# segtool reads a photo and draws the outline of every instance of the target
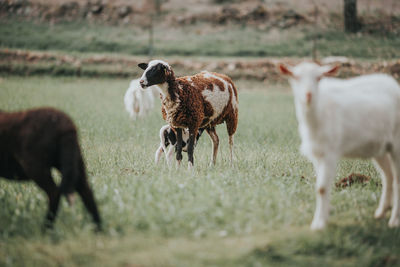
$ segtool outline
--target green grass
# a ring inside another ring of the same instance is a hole
[[[221,141],[217,164],[214,168],[208,168],[211,152],[211,144],[206,134],[200,139],[195,151],[195,169],[193,173],[186,170],[186,160],[183,168],[169,170],[163,162],[155,167],[153,157],[159,143],[158,130],[163,125],[158,106],[147,118],[131,123],[123,106],[123,96],[129,80],[107,79],[83,79],[42,77],[30,78],[4,77],[0,80],[0,109],[15,110],[45,105],[57,107],[69,113],[79,127],[81,144],[86,161],[89,178],[95,192],[105,225],[104,234],[94,235],[90,218],[79,200],[71,207],[63,200],[54,230],[42,235],[41,229],[47,202],[45,195],[33,183],[16,183],[0,179],[0,266],[184,266],[320,266],[324,264],[331,266],[394,266],[400,264],[400,230],[387,228],[388,215],[383,221],[371,219],[381,192],[378,175],[369,161],[347,160],[339,163],[337,179],[354,172],[372,176],[372,182],[365,186],[357,185],[347,189],[333,190],[332,201],[333,208],[329,227],[324,232],[314,233],[309,230],[315,204],[313,171],[310,163],[298,152],[299,140],[291,93],[281,86],[245,81],[237,81],[238,88],[253,89],[240,91],[240,114],[238,130],[235,139],[235,166],[231,168],[228,162],[228,150],[225,126],[217,127]]]
[[[287,56],[294,57],[311,57],[312,39],[315,34],[313,29],[309,27],[297,28],[286,30],[275,29],[267,30],[259,30],[253,27],[234,25],[221,27],[202,24],[177,27],[164,26],[161,22],[155,28],[155,56],[231,56],[254,57],[264,56],[275,57]],[[135,25],[123,26],[116,26],[96,24],[90,24],[82,22],[65,22],[52,25],[45,23],[25,21],[10,17],[0,21],[0,47],[40,50],[49,50],[91,52],[115,52],[123,54],[146,55],[148,51],[148,32],[144,29]],[[319,33],[318,52],[320,56],[326,56],[337,55],[357,58],[392,59],[400,56],[400,37],[393,34],[385,36],[379,35],[348,35],[339,30],[325,30]]]

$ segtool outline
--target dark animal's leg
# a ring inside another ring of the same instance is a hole
[[[60,198],[60,191],[59,189],[53,180],[51,176],[50,170],[49,169],[45,171],[43,171],[40,175],[38,171],[37,174],[34,174],[35,179],[33,179],[39,187],[43,189],[47,195],[48,196],[49,204],[48,211],[46,216],[45,227],[48,228],[52,228],[55,219],[57,214]]]
[[[216,159],[218,151],[219,141],[219,139],[215,129],[215,127],[211,127],[206,129],[213,143],[213,150],[212,159],[210,163],[210,165],[215,165],[216,163]]]
[[[182,130],[181,128],[177,128],[176,130],[177,134],[176,153],[176,158],[178,162],[178,166],[179,165],[182,159]]]
[[[198,130],[199,129],[194,129],[196,130],[189,130],[189,137],[187,153],[188,153],[189,168],[191,168],[193,166],[194,162],[193,154],[194,150],[194,143],[196,138],[196,134]]]
[[[93,194],[92,190],[90,188],[88,183],[86,179],[80,179],[78,182],[77,189],[76,189],[82,200],[86,208],[92,216],[93,220],[97,225],[97,230],[101,230],[101,220],[95,200]]]
[[[80,149],[77,138],[76,134],[72,134],[67,136],[64,136],[60,143],[61,144],[60,163],[60,170],[62,175],[62,179],[60,187],[60,192],[67,196],[73,192],[77,191],[83,201],[85,206],[89,212],[92,216],[94,221],[100,230],[101,225],[101,221],[97,207],[91,190],[87,181],[86,173],[85,168]]]

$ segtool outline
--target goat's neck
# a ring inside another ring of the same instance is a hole
[[[309,130],[317,129],[319,125],[318,116],[318,110],[317,105],[318,105],[317,101],[313,101],[316,99],[314,98],[311,102],[310,104],[306,105],[303,104],[298,101],[296,101],[296,112],[299,120],[301,120],[311,129]]]

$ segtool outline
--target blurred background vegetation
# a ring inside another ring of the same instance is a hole
[[[400,72],[399,58],[400,54],[400,2],[396,0],[344,0],[336,1],[322,0],[318,1],[310,0],[291,1],[287,0],[248,0],[244,1],[230,0],[140,0],[136,1],[124,0],[113,1],[109,0],[86,1],[62,0],[2,0],[0,4],[0,72],[19,74],[92,75],[119,76],[124,77],[138,75],[131,66],[135,65],[138,57],[144,59],[156,57],[186,59],[181,65],[189,69],[197,59],[218,58],[218,62],[236,61],[240,59],[279,58],[285,57],[296,58],[311,57],[318,60],[330,56],[347,57],[340,62],[355,65],[348,59],[355,59],[358,63],[372,60],[377,62],[390,61],[379,67],[364,66],[365,72],[384,69],[397,77]],[[133,56],[131,64],[125,64],[114,60],[111,67],[109,58],[116,55],[124,57]],[[17,50],[32,52],[51,52],[50,56],[42,53],[31,54],[27,53],[25,57],[18,56]],[[237,69],[240,64],[234,63],[229,71]],[[91,57],[95,64],[81,59]],[[259,65],[255,64],[252,68],[259,69]],[[255,78],[254,72],[248,77]],[[345,6],[350,12],[345,11]]]

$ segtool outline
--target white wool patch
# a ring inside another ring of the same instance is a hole
[[[169,68],[170,68],[169,64],[167,62],[160,60],[153,60],[149,62],[148,65],[147,69],[145,70],[147,70],[154,66],[158,64],[161,64],[167,66]]]
[[[219,116],[227,105],[229,101],[229,92],[226,88],[223,92],[217,85],[213,84],[213,91],[209,90],[203,90],[202,93],[204,99],[210,103],[214,111],[213,115],[210,118],[210,120],[213,120]]]

